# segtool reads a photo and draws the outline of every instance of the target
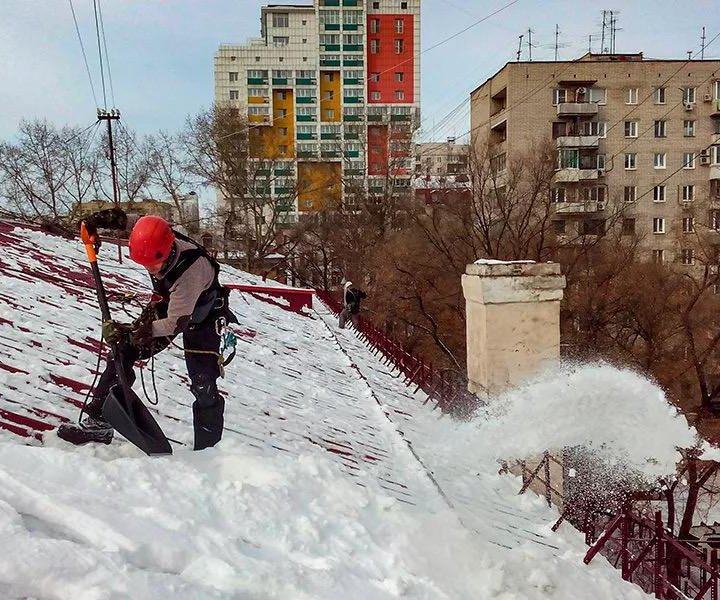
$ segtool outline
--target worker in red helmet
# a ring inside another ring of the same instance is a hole
[[[238,322],[228,308],[228,290],[218,282],[219,265],[200,244],[172,229],[167,221],[157,216],[140,217],[133,227],[129,239],[130,258],[148,271],[153,289],[153,300],[147,305],[138,319],[131,325],[110,321],[103,323],[103,339],[116,343],[131,386],[135,379],[132,367],[137,360],[145,360],[167,347],[175,336],[182,333],[186,365],[191,383],[190,388],[195,400],[193,404],[194,448],[198,450],[213,446],[221,439],[223,427],[224,400],[218,391],[216,380],[221,375],[222,357],[220,350],[221,338],[219,320]],[[93,391],[93,398],[84,409],[88,417],[80,423],[86,435],[78,440],[111,442],[113,429],[102,417],[102,407],[111,387],[118,382],[114,360],[109,359],[106,367]],[[83,220],[91,235],[98,227],[125,228],[128,219],[120,209],[112,209],[94,214]]]

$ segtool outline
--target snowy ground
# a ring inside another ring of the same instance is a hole
[[[567,525],[555,535],[548,530],[558,515],[532,494],[517,496],[518,480],[497,474],[497,428],[485,419],[461,426],[437,415],[421,393],[414,395],[347,330],[338,330],[333,317],[321,306],[304,317],[246,295],[233,294],[232,307],[240,318],[238,355],[220,385],[227,395],[226,432],[218,447],[197,453],[188,450],[192,435],[189,391],[180,349],[167,350],[155,363],[160,401],[156,415],[165,432],[177,442],[174,456],[147,458],[120,438],[108,446],[75,448],[58,440],[50,429],[34,440],[0,429],[0,598],[77,599],[134,598],[362,599],[409,598],[436,599],[646,598],[600,558],[585,567],[582,537]],[[76,417],[77,405],[92,377],[99,319],[80,244],[0,224],[0,421],[11,427],[21,415],[51,426]],[[101,250],[101,266],[111,290],[147,290],[144,274],[130,263],[116,265],[112,249]],[[572,389],[552,388],[558,402],[572,403],[583,384],[581,375]],[[254,278],[228,270],[225,281],[253,282]],[[597,393],[598,378],[587,381],[588,392]],[[611,377],[631,377],[618,371]]]

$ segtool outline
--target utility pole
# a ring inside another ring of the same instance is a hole
[[[555,60],[557,63],[558,59],[558,50],[559,30],[559,26],[560,25],[556,24],[555,33]]]
[[[532,29],[528,27],[528,43],[529,61],[532,62]]]
[[[606,12],[604,9],[602,12],[602,28],[601,43],[600,54],[604,53],[605,41],[606,18]]]
[[[517,61],[519,62],[521,57],[522,43],[523,38],[523,34],[520,34],[519,37],[519,44],[517,54]]]
[[[706,34],[705,27],[702,28],[701,43],[701,60],[704,60],[704,54],[705,46]]]
[[[588,41],[588,53],[592,53],[592,39],[593,35],[591,34],[589,34]]]
[[[106,121],[107,125],[109,149],[109,155],[111,170],[113,204],[119,209],[119,189],[117,181],[117,168],[115,160],[114,145],[112,134],[112,121],[120,121],[120,111],[112,108],[109,112],[103,109],[97,109],[97,115],[98,121]],[[118,240],[118,261],[122,263],[121,247]]]

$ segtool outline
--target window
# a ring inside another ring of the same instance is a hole
[[[288,152],[288,147],[286,144],[282,144],[278,147],[280,154],[287,154]]]
[[[255,62],[260,62],[261,58],[262,57],[256,56],[255,58]]]
[[[602,170],[604,170],[606,166],[606,155],[604,154],[598,154],[597,157],[596,168]]]
[[[307,43],[307,38],[302,38],[302,43],[305,44]]]
[[[267,78],[267,70],[248,70],[248,78],[257,79],[263,79]]]
[[[718,231],[720,230],[720,210],[716,209],[709,210],[709,224],[712,229]]]
[[[239,90],[230,90],[229,92],[229,96],[230,100],[239,100]]]
[[[288,134],[288,128],[286,127],[280,127],[279,130],[279,135],[283,136],[287,136]]]
[[[683,135],[686,137],[695,137],[695,120],[684,120],[683,125]]]
[[[566,202],[566,189],[564,188],[556,188],[554,191],[554,199],[556,203],[562,203]]]
[[[272,27],[289,27],[289,13],[272,13]]]
[[[394,45],[396,54],[402,54],[404,51],[404,40],[402,39],[396,39]]]
[[[553,229],[555,234],[558,235],[562,235],[566,233],[566,221],[562,220],[556,220],[554,221],[553,222]]]
[[[695,103],[696,99],[696,87],[685,87],[682,89],[683,95],[683,103]]]
[[[683,202],[689,202],[694,200],[694,195],[695,185],[683,185],[681,188],[681,198]]]
[[[327,101],[328,100],[333,100],[334,98],[334,91],[332,90],[326,90],[323,94],[323,100]]]
[[[654,136],[657,138],[661,138],[666,137],[666,121],[662,120],[654,120]]]
[[[654,169],[666,169],[666,153],[654,153]]]
[[[377,91],[372,91],[371,94],[371,100],[378,101],[381,99],[381,92]]]
[[[626,104],[633,105],[638,103],[638,88],[631,88],[626,90]]]
[[[635,218],[624,218],[622,222],[621,235],[634,235],[635,231]]]
[[[298,116],[304,116],[311,117],[315,121],[316,113],[316,107],[298,106],[296,112]]]
[[[276,114],[276,117],[283,118],[287,116],[287,109],[283,108],[282,108],[275,110]]]
[[[682,220],[682,227],[683,233],[694,233],[694,217],[690,216],[691,217],[684,217]]]
[[[403,100],[405,99],[405,95],[403,90],[396,90],[395,93],[395,99],[398,100]]]
[[[659,87],[655,89],[655,104],[665,104],[666,102],[666,88],[664,87]]]
[[[252,87],[248,88],[248,97],[266,97],[267,95],[266,90],[263,88],[259,88]]]
[[[327,24],[331,24],[335,25],[340,23],[340,11],[334,10],[321,10],[319,13],[319,22],[323,25]]]
[[[683,169],[695,169],[695,155],[693,152],[683,153]]]
[[[356,80],[361,80],[363,76],[363,71],[359,70],[346,70],[342,72],[345,79]]]
[[[252,106],[248,107],[248,114],[251,115],[263,115],[267,116],[269,115],[269,111],[268,107],[260,106]]]
[[[374,2],[373,3],[373,9],[379,9],[380,7],[380,2],[376,1]]]
[[[637,159],[636,161],[637,153],[626,153],[624,161],[625,170],[635,170],[637,167]]]
[[[657,264],[661,264],[664,263],[664,250],[660,249],[656,249],[652,251],[653,261],[653,262]]]
[[[720,146],[718,145],[713,145],[710,149],[711,164],[715,165],[720,163]]]
[[[378,39],[371,39],[370,42],[370,50],[371,54],[378,54],[380,50],[380,40]]]
[[[605,104],[606,100],[606,88],[591,87],[588,91],[588,102],[593,103]]]
[[[395,72],[395,81],[398,82],[404,82],[404,72]]]
[[[319,41],[320,45],[340,45],[340,34],[320,34]]]
[[[323,75],[323,79],[327,82],[333,82],[334,80],[334,73],[330,72],[332,73],[324,73]]]
[[[666,202],[666,186],[662,185],[657,185],[659,186],[654,186],[653,191],[653,202]]]
[[[380,80],[380,74],[379,72],[375,72],[370,74],[370,81],[373,82],[379,82]]]
[[[343,44],[350,45],[361,45],[363,41],[363,34],[343,34]]]
[[[637,197],[637,186],[624,186],[624,201],[628,203],[635,202]]]
[[[239,73],[237,72],[229,72],[229,81],[232,82],[237,82],[238,80]]]
[[[401,2],[401,8],[402,10],[406,10],[408,8],[408,4],[405,0],[404,2]]]
[[[287,100],[287,92],[285,91],[281,91],[279,92],[278,93],[278,99],[283,101]]]
[[[404,32],[404,23],[402,19],[396,19],[395,22],[395,32],[400,34]]]
[[[297,88],[296,93],[297,97],[302,97],[307,98],[316,96],[315,95],[315,88]]]
[[[314,134],[315,132],[315,126],[313,125],[300,125],[300,123],[297,127],[297,133],[300,134]]]
[[[693,265],[695,261],[694,256],[694,249],[685,248],[681,250],[681,263],[684,265]]]
[[[359,24],[363,22],[363,15],[362,11],[350,10],[343,10],[343,22],[346,24]]]
[[[289,37],[285,36],[273,36],[273,45],[276,47],[280,47],[287,46],[289,43]]]
[[[331,120],[336,118],[335,110],[333,109],[327,109],[323,110],[323,116],[324,120]]]
[[[557,88],[553,90],[553,105],[556,105],[567,102],[567,90],[563,88]]]
[[[720,80],[714,82],[714,99],[716,100],[720,100]]]
[[[313,70],[297,70],[296,73],[296,77],[302,79],[314,79],[315,77],[315,71]]]
[[[380,29],[380,20],[378,19],[373,18],[370,22],[370,32],[374,34],[379,33]]]
[[[354,98],[358,98],[362,96],[363,94],[363,89],[361,88],[345,88],[344,92],[344,96],[347,97]]]
[[[625,137],[633,138],[637,137],[637,121],[625,121]]]
[[[272,70],[272,77],[275,79],[287,79],[291,77],[292,77],[292,71],[290,70]]]
[[[653,234],[665,234],[665,219],[661,217],[656,217],[658,218],[653,218]]]
[[[605,221],[601,219],[589,219],[581,222],[581,235],[591,235],[600,236],[604,234],[605,230]]]

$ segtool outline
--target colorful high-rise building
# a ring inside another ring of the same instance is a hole
[[[261,35],[242,45],[221,45],[215,56],[215,101],[247,113],[250,130],[248,139],[252,159],[272,161],[273,168],[268,185],[274,197],[287,202],[286,221],[294,220],[298,213],[313,211],[340,202],[350,189],[373,193],[387,193],[390,186],[394,193],[410,188],[413,166],[411,137],[419,122],[420,92],[420,0],[313,0],[313,5],[268,5],[261,8]]]

